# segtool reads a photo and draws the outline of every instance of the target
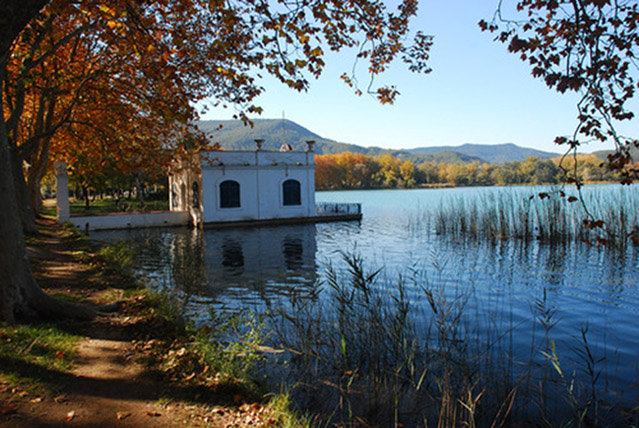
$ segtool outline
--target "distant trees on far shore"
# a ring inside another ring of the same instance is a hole
[[[478,161],[470,163],[451,163],[427,161],[416,165],[410,160],[403,160],[389,154],[378,156],[371,156],[359,153],[344,152],[337,154],[315,155],[316,169],[316,189],[322,190],[389,188],[410,188],[426,186],[471,186],[556,184],[565,182],[567,178],[577,178],[583,182],[599,182],[616,181],[616,175],[607,170],[601,159],[594,155],[586,154],[563,159],[562,169],[559,165],[561,161],[561,157],[545,160],[530,156],[524,161],[514,161],[501,164],[482,163]]]

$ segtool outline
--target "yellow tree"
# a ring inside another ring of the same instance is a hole
[[[380,171],[376,174],[377,178],[382,185],[386,187],[396,187],[399,178],[401,178],[400,171],[401,162],[395,157],[389,154],[386,154],[381,156],[375,157],[380,166]]]
[[[329,155],[315,155],[315,162],[316,166],[315,173],[315,179],[316,187],[321,190],[330,189],[337,189],[341,187],[343,179],[343,171],[340,165],[337,163],[335,155]]]
[[[416,183],[415,176],[415,165],[409,160],[405,160],[400,166],[400,174],[405,188],[406,187],[414,187]]]

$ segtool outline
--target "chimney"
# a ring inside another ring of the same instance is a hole
[[[315,143],[315,140],[307,140],[306,143],[308,147],[307,150],[307,152],[313,152],[313,147]]]

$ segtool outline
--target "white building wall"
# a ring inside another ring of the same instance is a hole
[[[314,154],[307,152],[231,152],[217,151],[203,153],[201,167],[202,171],[203,209],[203,222],[230,221],[287,218],[315,216]],[[226,180],[234,180],[240,184],[240,208],[224,208],[220,206],[219,194],[220,184]],[[283,205],[282,183],[289,178],[300,182],[300,205],[288,206]]]
[[[203,166],[202,182],[203,184],[203,216],[204,222],[246,220],[259,219],[257,199],[256,178],[256,172],[255,168],[240,168],[232,166],[227,166],[211,168]],[[220,184],[227,180],[232,180],[240,183],[240,207],[234,208],[220,208],[219,189]]]
[[[260,210],[261,218],[285,218],[306,216],[308,212],[307,205],[308,197],[307,195],[308,189],[306,185],[307,176],[306,171],[299,168],[289,168],[285,169],[277,168],[269,168],[259,170],[260,200]],[[289,179],[293,179],[300,182],[301,197],[301,205],[287,206],[283,206],[283,196],[282,185],[284,181]]]
[[[185,211],[174,211],[172,212],[130,213],[87,216],[76,216],[70,217],[68,221],[72,224],[80,231],[91,231],[117,229],[140,228],[156,227],[183,226],[189,223],[190,219],[189,213]]]

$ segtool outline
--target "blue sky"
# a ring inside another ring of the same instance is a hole
[[[426,75],[411,74],[399,63],[391,68],[378,82],[396,84],[401,94],[394,105],[381,105],[371,96],[357,96],[338,78],[342,73],[351,71],[353,61],[352,52],[327,55],[324,75],[311,83],[311,89],[305,93],[299,93],[284,87],[273,79],[267,78],[261,81],[267,92],[256,101],[265,109],[260,118],[279,118],[283,115],[323,137],[347,143],[396,149],[426,146],[459,145],[466,143],[495,144],[511,142],[522,146],[557,152],[563,150],[552,142],[557,135],[571,135],[576,125],[576,94],[559,94],[547,88],[543,82],[532,77],[528,66],[507,51],[506,46],[493,40],[493,35],[481,32],[476,24],[482,19],[490,20],[498,2],[493,0],[421,0],[419,14],[412,27],[435,36],[430,63],[433,71]],[[204,115],[202,119],[230,119],[234,113],[233,109],[214,108]],[[624,134],[638,136],[639,128],[635,122],[621,127]],[[583,149],[587,152],[611,147],[596,142]]]

